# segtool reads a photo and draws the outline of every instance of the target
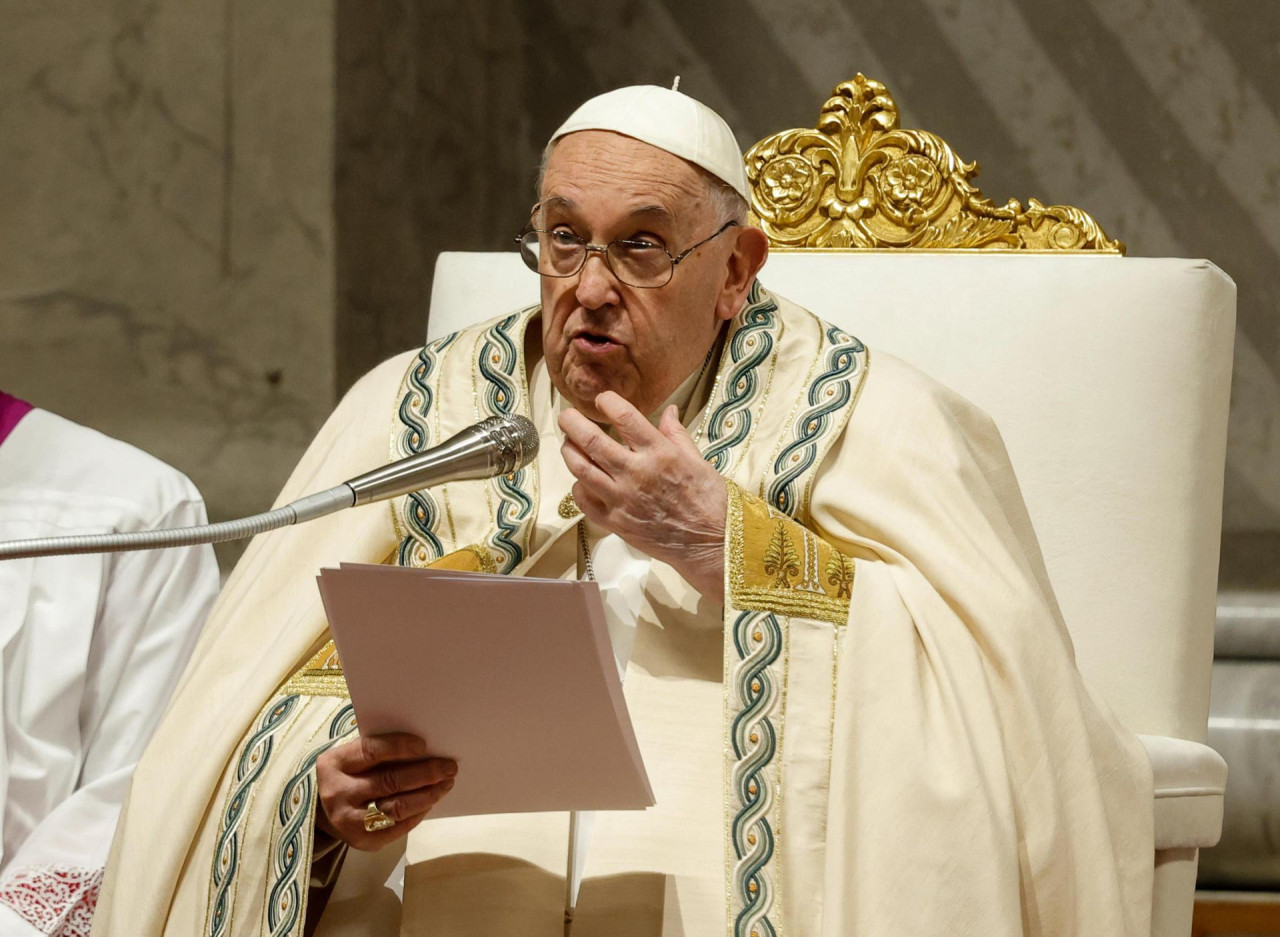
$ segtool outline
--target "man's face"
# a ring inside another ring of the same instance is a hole
[[[579,275],[562,278],[541,278],[543,350],[553,384],[573,406],[592,419],[602,420],[593,403],[597,394],[613,389],[644,414],[652,414],[703,361],[723,321],[736,312],[725,288],[736,228],[730,229],[693,253],[676,267],[671,281],[661,288],[635,288],[622,283],[609,269],[602,254],[592,251]],[[714,232],[727,219],[715,217],[708,202],[706,178],[691,164],[651,145],[607,131],[582,131],[560,138],[544,172],[537,226],[549,230],[566,230],[592,244],[607,244],[618,238],[654,241],[675,255]]]

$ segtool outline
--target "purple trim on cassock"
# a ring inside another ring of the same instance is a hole
[[[0,391],[0,444],[4,441],[21,420],[33,409],[32,405],[20,399]]]

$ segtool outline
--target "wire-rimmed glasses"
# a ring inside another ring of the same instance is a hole
[[[694,251],[738,223],[731,219],[710,235],[675,256],[654,241],[636,238],[619,238],[607,244],[591,244],[568,230],[529,228],[515,238],[523,260],[530,269],[543,276],[558,278],[575,276],[582,270],[591,251],[600,253],[609,269],[620,282],[635,288],[656,288],[664,286],[673,278],[675,268]]]

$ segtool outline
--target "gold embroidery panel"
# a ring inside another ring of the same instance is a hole
[[[281,687],[280,693],[284,695],[296,694],[305,696],[346,698],[350,696],[334,642],[331,638],[320,650]]]
[[[812,618],[841,626],[846,623],[854,579],[854,562],[815,534],[730,482],[728,512],[729,550],[726,558],[730,605],[743,610],[768,611],[792,617]]]

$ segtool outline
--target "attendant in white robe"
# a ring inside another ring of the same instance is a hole
[[[0,937],[87,935],[117,817],[136,763],[163,712],[219,586],[218,569],[211,547],[0,561],[0,823]],[[183,474],[129,445],[0,393],[0,540],[114,532],[205,523],[205,508],[197,490]]]

